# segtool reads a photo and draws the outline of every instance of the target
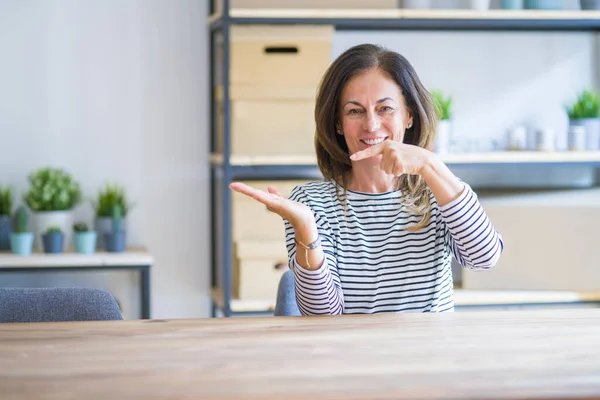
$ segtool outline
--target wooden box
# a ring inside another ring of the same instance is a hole
[[[315,151],[314,141],[315,131],[314,111],[315,97],[314,89],[296,89],[248,87],[232,87],[230,94],[231,98],[230,105],[231,120],[230,151],[232,155],[253,156],[309,155],[314,157]],[[219,101],[217,107],[217,152],[221,153],[223,149],[223,127],[222,102]],[[221,100],[223,94],[219,91],[216,97]]]
[[[600,220],[600,202],[598,198],[590,200],[588,204],[577,204],[576,194],[565,194],[564,198],[551,200],[552,194],[527,196],[518,200],[506,199],[490,203],[483,199],[482,204],[495,226],[503,236],[505,249],[497,265],[487,271],[462,271],[462,284],[464,289],[543,290],[600,291],[600,246],[593,221]]]
[[[230,44],[231,57],[230,76],[230,84],[234,86],[267,86],[311,88],[315,90],[321,78],[331,62],[331,46],[334,28],[328,25],[293,25],[283,26],[261,25],[251,25],[247,26],[232,26]]]
[[[245,240],[234,243],[234,250],[232,282],[232,294],[233,298],[243,300],[270,300],[274,302],[276,298],[278,285],[282,275],[287,269],[287,251],[284,243],[278,240],[272,241]]]

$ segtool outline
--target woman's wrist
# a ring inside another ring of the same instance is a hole
[[[450,202],[458,197],[462,193],[464,186],[460,181],[443,162],[438,155],[423,148],[425,161],[419,172],[431,190],[439,205],[442,206]]]

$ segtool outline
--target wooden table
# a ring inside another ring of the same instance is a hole
[[[6,252],[0,252],[0,273],[17,272],[22,273],[55,272],[75,271],[79,272],[121,270],[134,270],[139,271],[140,281],[140,296],[141,318],[150,319],[150,269],[153,263],[153,256],[144,248],[132,247],[123,252],[114,252],[98,251],[92,254],[80,254],[73,251],[54,254],[48,254],[41,252],[34,252],[30,255],[25,256]]]
[[[22,324],[0,324],[0,399],[347,399],[496,398],[511,399],[534,398],[591,398],[600,396],[600,309],[576,309],[448,313],[444,314],[390,314],[331,317],[272,317],[227,319],[163,320]]]

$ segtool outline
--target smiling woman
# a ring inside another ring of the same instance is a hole
[[[338,57],[327,70],[320,85],[315,108],[316,130],[315,142],[318,164],[324,177],[323,181],[297,186],[286,200],[273,186],[266,193],[241,183],[231,183],[231,188],[254,198],[284,219],[290,270],[293,270],[298,307],[303,315],[392,312],[437,312],[454,310],[451,262],[453,255],[463,267],[475,270],[487,269],[495,265],[503,249],[502,237],[494,227],[469,186],[457,178],[437,156],[429,150],[434,138],[438,118],[431,95],[424,87],[409,62],[399,54],[374,45],[364,44],[349,49]]]

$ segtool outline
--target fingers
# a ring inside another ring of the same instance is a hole
[[[351,160],[356,161],[375,156],[376,155],[381,154],[385,148],[386,144],[384,140],[383,142],[360,151],[353,154],[350,157]]]
[[[261,190],[252,187],[240,182],[231,183],[229,187],[233,190],[246,195],[253,198],[258,201],[264,204],[268,207],[272,206],[273,201],[280,197],[271,193],[267,193]]]
[[[271,186],[267,186],[269,187],[267,188],[269,193],[276,195],[280,197],[282,197],[281,193],[275,188]]]

